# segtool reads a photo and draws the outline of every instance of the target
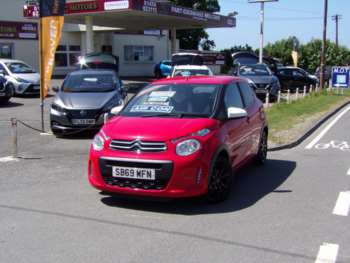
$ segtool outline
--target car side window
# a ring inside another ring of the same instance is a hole
[[[280,70],[278,74],[282,76],[291,76],[291,72],[288,70]]]
[[[244,81],[240,81],[242,82],[239,82],[240,89],[243,97],[245,108],[246,108],[250,107],[253,103],[255,98],[255,94],[253,90],[250,85],[246,82]]]
[[[243,110],[244,106],[238,87],[236,83],[230,83],[226,88],[226,90],[224,100],[226,108],[233,107],[242,108]]]
[[[296,77],[304,77],[305,76],[304,73],[303,73],[298,70],[294,70],[293,72],[293,76]]]

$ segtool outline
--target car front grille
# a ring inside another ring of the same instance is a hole
[[[145,141],[137,140],[112,140],[110,144],[110,149],[114,150],[127,151],[148,152],[161,152],[166,151],[167,147],[166,143],[162,142]]]
[[[96,119],[98,118],[100,114],[100,110],[98,109],[94,109],[92,110],[88,109],[86,110],[66,110],[68,114],[71,119]]]
[[[30,93],[40,93],[40,87],[39,85],[35,85],[33,84],[29,86],[28,87],[25,91],[25,92]]]
[[[270,85],[268,84],[256,84],[257,88],[260,89],[265,89],[269,88]]]
[[[116,186],[124,188],[138,189],[151,190],[160,190],[164,189],[167,185],[170,179],[172,174],[173,166],[172,162],[162,161],[149,161],[129,160],[106,158],[101,157],[99,161],[100,169],[103,179],[105,183],[112,186]],[[112,170],[114,166],[124,167],[131,168],[136,168],[155,169],[155,180],[150,181],[148,180],[136,179],[120,178],[116,178],[112,176]]]

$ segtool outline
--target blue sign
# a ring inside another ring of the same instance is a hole
[[[332,87],[343,88],[349,88],[349,76],[350,68],[348,67],[332,67]]]

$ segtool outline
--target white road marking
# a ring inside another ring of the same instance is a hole
[[[347,175],[349,175],[350,177],[350,167],[348,171],[347,170]]]
[[[0,158],[0,163],[10,162],[14,162],[12,161],[17,162],[20,160],[17,158],[15,158],[11,156],[6,156],[8,157],[4,157]]]
[[[348,192],[340,192],[335,206],[333,210],[333,214],[341,216],[348,216],[350,205],[350,191],[346,191]]]
[[[339,248],[339,245],[335,244],[325,243],[320,247],[315,263],[335,263],[336,261]]]
[[[304,148],[307,149],[312,149],[325,134],[335,125],[338,120],[350,110],[350,107],[348,107],[340,113],[336,118],[323,129],[318,136],[317,136]]]

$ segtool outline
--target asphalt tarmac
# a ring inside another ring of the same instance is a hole
[[[350,111],[347,107],[327,122],[301,145],[293,149],[270,153],[265,167],[249,166],[240,171],[230,199],[222,204],[209,205],[199,199],[182,200],[167,202],[125,199],[104,195],[90,186],[87,180],[87,160],[92,134],[61,139],[39,133],[19,125],[19,154],[24,160],[5,162],[1,158],[11,155],[11,132],[9,118],[15,117],[40,129],[40,111],[38,98],[14,98],[11,104],[0,108],[0,262],[9,263],[106,262],[208,262],[272,263],[277,262],[289,263],[302,262],[350,262],[350,222],[349,218],[350,192],[350,146]],[[46,112],[46,126],[48,117]]]

